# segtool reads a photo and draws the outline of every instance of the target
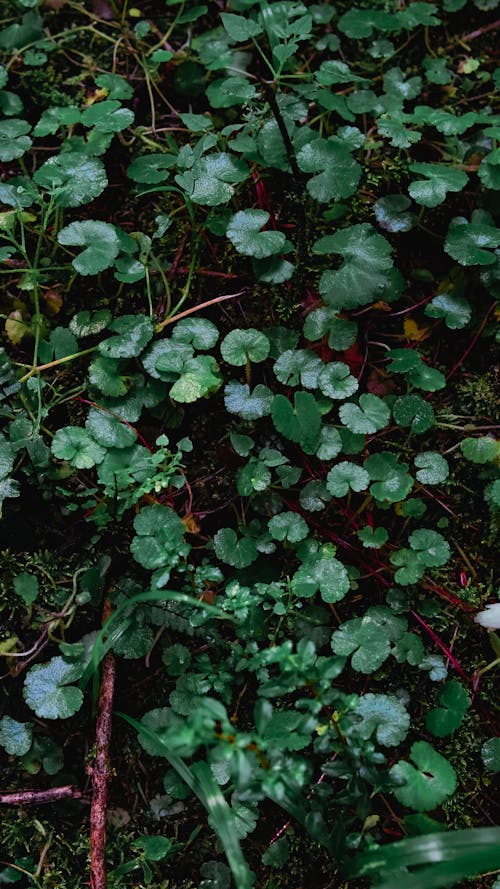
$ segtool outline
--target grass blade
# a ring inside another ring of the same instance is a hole
[[[171,752],[167,744],[153,731],[125,713],[115,713],[163,749],[163,754],[170,764],[198,798],[208,813],[211,826],[216,833],[222,845],[235,882],[236,889],[250,889],[253,885],[253,876],[244,857],[235,828],[234,816],[211,772],[210,768],[206,762],[198,762],[189,767],[180,756]]]

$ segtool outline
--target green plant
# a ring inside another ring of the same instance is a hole
[[[488,705],[499,639],[470,619],[494,594],[490,551],[500,502],[498,427],[486,416],[497,382],[492,369],[500,239],[496,211],[499,123],[491,95],[498,82],[488,40],[497,24],[482,16],[476,32],[464,34],[463,2],[275,3],[234,0],[222,10],[188,1],[146,11],[124,3],[43,5],[22,0],[0,31],[0,163],[0,266],[5,347],[0,350],[0,497],[9,550],[2,587],[1,651],[9,683],[0,714],[0,745],[6,750],[11,788],[24,776],[67,774],[83,784],[82,737],[90,750],[93,711],[113,696],[106,676],[117,667],[124,750],[112,750],[131,834],[109,842],[110,883],[138,880],[153,887],[189,880],[221,889],[269,885],[293,846],[274,825],[276,806],[307,842],[322,846],[328,868],[390,888],[403,876],[409,885],[442,886],[499,866],[488,832],[466,794],[468,815],[479,832],[441,832],[462,789],[463,764],[452,740],[471,726],[475,773],[487,782],[499,763]],[[28,879],[46,889],[54,883],[42,848],[38,865],[9,834],[13,852],[0,881]],[[48,59],[59,75],[56,98],[34,114],[28,87]],[[51,571],[44,556],[18,563],[20,544],[82,556],[72,570]],[[90,757],[94,805],[107,806],[97,787],[99,738]],[[179,825],[155,823],[181,803]],[[475,394],[469,383],[488,373],[488,387]],[[89,839],[104,863],[102,831]],[[229,866],[212,859],[223,850]]]

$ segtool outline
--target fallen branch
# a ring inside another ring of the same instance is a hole
[[[71,785],[66,785],[60,787],[50,788],[46,790],[29,790],[0,794],[0,805],[12,805],[16,806],[27,805],[39,805],[52,803],[64,799],[71,798],[78,799],[82,797],[81,791]]]
[[[112,711],[115,677],[115,659],[112,652],[108,652],[103,661],[96,727],[96,752],[93,766],[89,770],[92,777],[92,799],[90,817],[90,879],[91,889],[106,889],[106,870],[105,859],[106,837],[106,813],[111,772],[109,760],[109,749],[112,727]],[[106,600],[103,613],[103,625],[111,614],[110,601]]]

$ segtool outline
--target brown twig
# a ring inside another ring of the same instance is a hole
[[[109,757],[109,749],[112,727],[112,709],[115,679],[115,658],[111,651],[104,657],[102,672],[96,726],[96,750],[94,763],[90,770],[92,778],[92,799],[90,817],[90,881],[91,889],[106,889],[106,870],[105,859],[106,837],[106,813],[111,772]],[[111,613],[111,603],[106,599],[103,611],[103,625]]]
[[[29,790],[0,794],[0,805],[12,805],[16,806],[27,805],[41,805],[56,802],[62,799],[71,798],[78,799],[82,797],[82,792],[70,784],[65,786],[50,788],[46,790]]]
[[[464,43],[468,43],[472,40],[476,39],[484,34],[497,29],[500,28],[500,19],[499,19],[485,26],[462,36],[460,40]]]

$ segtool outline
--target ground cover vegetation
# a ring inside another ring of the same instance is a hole
[[[3,344],[0,350],[1,654],[0,745],[3,755],[0,884],[43,888],[148,886],[158,889],[265,889],[394,887],[500,886],[494,781],[500,766],[495,670],[500,657],[494,547],[500,509],[498,375],[495,356],[499,261],[500,116],[494,102],[500,75],[493,59],[499,0],[256,2],[0,1],[0,261]]]

